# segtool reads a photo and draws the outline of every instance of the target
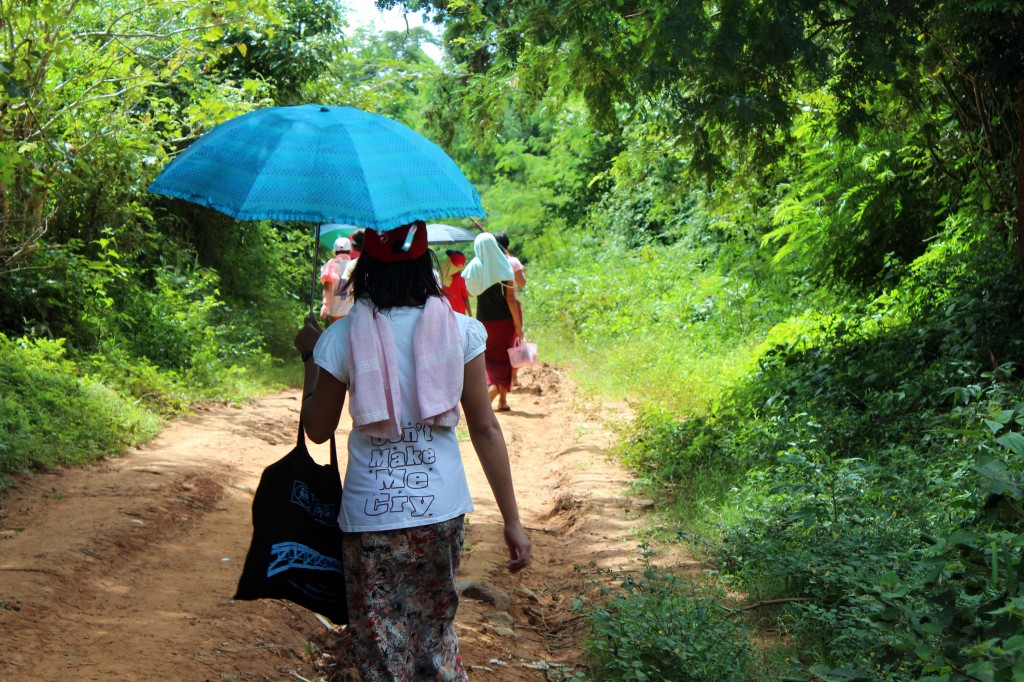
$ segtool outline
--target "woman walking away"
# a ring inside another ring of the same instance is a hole
[[[482,233],[474,239],[475,256],[463,270],[463,276],[470,294],[477,297],[477,318],[483,325],[487,332],[485,363],[489,396],[498,398],[497,411],[506,411],[510,409],[507,400],[507,394],[511,388],[512,369],[508,351],[516,339],[523,337],[522,322],[515,296],[514,272],[495,238],[491,233]]]
[[[349,238],[339,236],[334,243],[334,250],[335,256],[321,267],[321,280],[323,288],[322,306],[320,312],[320,317],[329,319],[330,325],[347,315],[352,306],[352,301],[345,283],[344,274],[348,265],[351,261],[351,242]]]
[[[526,286],[525,270],[523,265],[520,260],[509,251],[510,244],[510,240],[507,234],[503,231],[493,233],[496,240],[503,251],[507,260],[512,267],[514,276],[513,283],[514,283],[513,292],[520,318],[520,325],[524,327],[523,316],[523,309],[519,294],[519,290]],[[511,386],[516,387],[520,385],[517,379],[517,368],[512,367],[511,372]]]
[[[484,331],[480,323],[450,309],[434,273],[436,259],[427,247],[425,223],[419,221],[383,233],[366,229],[362,252],[351,276],[355,304],[349,315],[323,331],[311,315],[294,340],[306,366],[302,418],[308,437],[321,444],[336,430],[347,395],[354,427],[348,441],[349,456],[339,523],[344,533],[344,563],[353,646],[364,681],[379,682],[414,680],[460,681],[468,679],[460,657],[454,622],[458,600],[454,582],[464,541],[464,514],[474,510],[454,429],[463,410],[472,442],[504,521],[504,538],[511,556],[506,568],[514,573],[530,564],[530,542],[520,521],[503,433],[491,408],[484,372]]]

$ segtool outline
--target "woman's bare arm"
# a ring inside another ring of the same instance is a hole
[[[530,563],[531,544],[521,523],[513,485],[507,449],[500,425],[491,407],[491,402],[487,390],[484,358],[482,353],[465,366],[463,391],[461,402],[472,442],[504,521],[504,538],[509,550],[510,560],[507,565],[509,572],[517,572]]]
[[[522,339],[523,335],[522,320],[519,307],[515,298],[514,286],[510,283],[503,283],[503,288],[505,295],[507,304],[511,313],[515,328],[517,337]]]
[[[320,313],[320,318],[327,318],[330,310],[331,300],[334,294],[336,284],[333,280],[329,280],[323,283],[322,296],[322,305]]]
[[[304,381],[301,417],[306,434],[314,443],[324,443],[336,431],[344,403],[347,386],[332,375],[318,366],[309,358],[304,363]],[[300,352],[311,351],[323,330],[314,316],[310,315],[295,338],[294,345]]]

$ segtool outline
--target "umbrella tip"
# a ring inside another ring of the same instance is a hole
[[[329,108],[325,106],[321,106],[320,109],[321,112],[328,112],[329,110]]]

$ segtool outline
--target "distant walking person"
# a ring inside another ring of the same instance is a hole
[[[501,231],[494,233],[495,239],[501,247],[506,257],[513,269],[514,279],[517,289],[525,288],[526,284],[525,271],[524,267],[521,261],[509,251],[510,245],[510,240],[506,232]]]
[[[509,250],[510,244],[510,240],[508,236],[504,231],[494,233],[495,239],[501,247],[506,257],[513,269],[514,277],[514,293],[516,305],[519,310],[520,319],[522,322],[523,317],[522,312],[522,306],[519,294],[519,290],[526,287],[525,269],[523,265],[517,257],[511,254]],[[513,367],[511,371],[511,386],[515,387],[519,385],[517,377],[517,368]],[[518,341],[523,339],[515,339]]]
[[[441,266],[441,280],[444,292],[455,312],[468,315],[472,315],[468,291],[463,277],[461,273],[466,263],[466,257],[462,252],[455,250],[447,250],[445,260]]]
[[[493,234],[481,233],[474,241],[475,256],[463,270],[463,276],[470,294],[477,297],[477,319],[483,324],[488,334],[485,353],[485,365],[490,398],[498,397],[497,411],[508,411],[507,394],[511,388],[512,370],[508,352],[515,339],[523,335],[521,317],[515,299],[514,272]]]
[[[347,264],[343,273],[343,281],[346,289],[351,289],[351,277],[359,258],[363,248],[364,232],[364,228],[360,228],[351,234],[350,238],[351,244],[351,249],[350,253],[351,259]]]
[[[349,238],[339,236],[334,243],[335,256],[321,267],[321,280],[323,287],[322,307],[320,313],[321,319],[327,318],[331,324],[346,316],[352,308],[353,301],[349,291],[344,285],[345,281],[345,270],[351,260],[351,242]]]

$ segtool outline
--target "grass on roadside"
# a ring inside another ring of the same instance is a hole
[[[265,356],[254,357],[249,368],[228,367],[217,375],[216,384],[198,385],[175,371],[160,370],[144,359],[134,358],[112,346],[104,347],[105,353],[76,361],[67,357],[63,340],[11,339],[0,334],[0,492],[9,485],[11,475],[35,469],[84,464],[105,456],[114,456],[157,435],[167,418],[187,412],[196,404],[211,401],[240,404],[301,381],[301,366],[276,362]]]

